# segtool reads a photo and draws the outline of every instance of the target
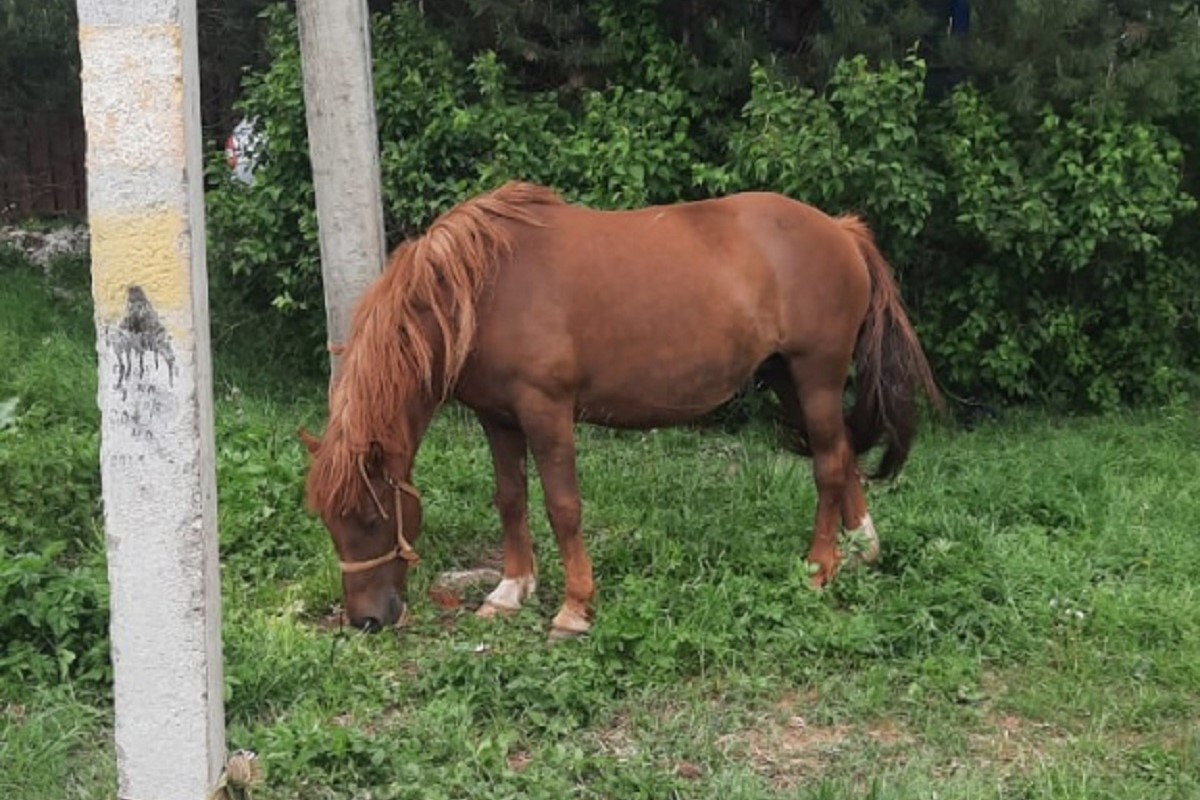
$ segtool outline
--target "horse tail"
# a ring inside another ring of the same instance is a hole
[[[867,313],[860,329],[855,351],[855,401],[846,418],[853,446],[861,455],[882,442],[886,448],[872,478],[892,479],[899,473],[909,453],[917,428],[916,396],[919,391],[940,411],[943,401],[922,348],[908,317],[890,266],[876,245],[868,226],[857,216],[844,216],[837,219],[838,224],[853,237],[868,267],[871,283],[871,293]]]

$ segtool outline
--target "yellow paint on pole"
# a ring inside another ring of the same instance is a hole
[[[97,318],[107,322],[118,320],[124,314],[128,289],[138,285],[163,319],[169,333],[177,339],[182,332],[179,327],[190,314],[191,281],[189,271],[190,261],[185,220],[174,210],[141,214],[94,214],[90,217],[93,269],[93,294]]]

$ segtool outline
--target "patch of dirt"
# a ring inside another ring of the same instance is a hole
[[[828,775],[849,756],[869,754],[874,765],[895,763],[903,759],[916,742],[915,737],[894,719],[884,718],[865,724],[820,725],[810,722],[800,711],[814,706],[818,698],[815,690],[796,695],[786,694],[775,706],[775,712],[764,716],[750,725],[720,737],[717,741],[718,748],[731,758],[744,763],[769,781],[775,790],[784,792]]]
[[[405,724],[405,710],[398,705],[388,705],[377,713],[365,718],[358,717],[352,712],[346,711],[332,717],[329,722],[334,726],[358,730],[369,737],[385,734],[400,727]],[[404,673],[410,676],[415,674],[415,670],[404,669]]]
[[[432,584],[428,591],[428,597],[438,608],[448,611],[456,610],[462,606],[462,598],[460,594],[448,588],[438,584]]]
[[[966,734],[965,754],[939,753],[924,743],[900,721],[885,717],[864,724],[828,725],[810,724],[801,714],[787,714],[788,709],[804,708],[803,702],[793,705],[788,697],[779,707],[782,713],[722,737],[717,743],[732,758],[743,761],[783,792],[806,782],[828,776],[838,764],[852,757],[854,761],[868,760],[876,766],[901,764],[917,756],[920,749],[934,764],[933,775],[943,777],[963,771],[988,771],[1004,776],[1028,774],[1044,762],[1056,760],[1075,743],[1075,737],[1057,726],[1007,713],[987,713],[975,729]]]
[[[502,546],[495,546],[488,549],[482,553],[478,559],[476,566],[483,569],[492,569],[502,573],[503,569],[503,550]]]
[[[331,631],[335,632],[347,626],[347,624],[343,610],[338,606],[336,606],[327,613],[315,619],[312,624],[319,630],[327,632]]]
[[[992,712],[985,716],[979,731],[967,734],[968,768],[993,770],[1005,776],[1026,774],[1045,760],[1054,760],[1071,745],[1074,737],[1048,723],[1030,720],[1015,715]]]
[[[509,769],[517,773],[523,772],[533,760],[531,755],[527,750],[520,749],[508,754],[506,761]]]
[[[827,726],[811,725],[801,716],[795,715],[782,722],[775,720],[764,720],[762,725],[743,729],[721,737],[717,741],[718,747],[736,760],[747,762],[752,769],[770,781],[775,789],[783,791],[791,789],[803,782],[825,775],[844,751],[855,733],[852,727],[844,725]]]
[[[617,714],[610,725],[601,730],[597,731],[590,737],[602,755],[619,760],[628,760],[637,754],[639,750],[635,742],[629,718],[624,714]]]
[[[895,746],[909,747],[914,743],[914,737],[906,731],[894,719],[881,719],[874,722],[867,730],[867,734],[870,739],[880,744],[888,747]]]
[[[462,607],[470,593],[491,590],[502,578],[502,572],[489,567],[479,567],[470,569],[442,572],[428,590],[428,596],[433,603],[444,610],[453,610]]]
[[[757,716],[746,717],[738,713],[737,727],[711,741],[716,749],[734,762],[745,764],[770,782],[776,791],[785,792],[828,774],[848,756],[855,755],[862,764],[862,753],[870,754],[870,765],[898,763],[909,754],[916,740],[903,724],[891,719],[883,719],[861,725],[822,725],[810,723],[800,712],[814,706],[819,698],[814,691],[787,694]],[[601,755],[621,762],[637,758],[653,736],[644,726],[673,729],[696,713],[691,708],[666,706],[647,710],[652,716],[637,723],[626,714],[618,714],[605,726],[588,734],[589,744]],[[660,764],[664,771],[686,780],[702,780],[709,774],[711,766],[689,757],[687,753],[677,752]],[[709,708],[700,716],[730,719],[724,699],[712,696]]]
[[[643,755],[643,746],[639,741],[652,741],[645,730],[638,730],[636,722],[627,714],[618,712],[606,727],[589,733],[588,740],[597,753],[618,762],[626,762]],[[684,757],[673,756],[657,759],[657,766],[665,772],[686,780],[695,781],[703,779],[709,772],[705,765]],[[667,724],[679,711],[668,706],[654,710],[650,724],[652,728],[657,724]],[[648,744],[649,749],[653,750],[653,744]]]

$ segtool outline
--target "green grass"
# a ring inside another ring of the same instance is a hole
[[[246,367],[272,361],[262,342],[217,355],[217,412],[229,745],[258,751],[269,776],[256,798],[666,797],[773,798],[1192,798],[1200,796],[1200,423],[1196,407],[1077,420],[1022,413],[971,432],[926,430],[901,480],[868,493],[884,546],[880,568],[847,573],[823,594],[809,591],[804,563],[814,502],[807,464],[777,450],[767,428],[625,433],[581,429],[580,466],[588,541],[599,583],[597,625],[584,640],[551,646],[544,635],[561,596],[561,569],[535,487],[531,504],[542,577],[536,601],[514,619],[488,624],[438,609],[424,594],[438,572],[494,559],[499,543],[487,449],[474,421],[457,409],[441,413],[420,454],[415,477],[425,496],[424,560],[410,587],[411,624],[400,634],[363,636],[320,624],[340,598],[338,571],[326,532],[301,509],[304,451],[292,434],[298,425],[322,426],[323,383]],[[74,661],[60,668],[53,624],[26,647],[45,669],[0,659],[0,796],[25,798],[112,797],[114,776],[105,680]],[[0,401],[17,396],[17,429],[35,441],[39,430],[85,429],[94,395],[87,309],[47,296],[41,280],[10,268],[0,298]],[[61,532],[79,544],[62,567],[81,581],[96,531]],[[64,642],[83,653],[90,628],[67,629]],[[34,413],[50,414],[60,428],[22,425]]]

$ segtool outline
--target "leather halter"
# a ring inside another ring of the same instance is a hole
[[[405,536],[401,500],[401,494],[407,494],[416,499],[420,499],[420,492],[411,484],[394,478],[385,474],[384,479],[394,492],[394,511],[396,519],[396,546],[386,554],[372,559],[360,561],[339,561],[343,574],[357,574],[398,559],[403,560],[414,565],[420,561],[420,557]],[[388,520],[388,515],[363,469],[362,476],[382,518]]]

